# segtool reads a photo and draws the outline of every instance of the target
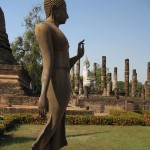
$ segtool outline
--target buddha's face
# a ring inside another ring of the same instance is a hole
[[[55,18],[59,24],[65,24],[66,20],[69,18],[67,13],[66,4],[61,5],[58,9],[57,7],[57,10],[55,12]]]

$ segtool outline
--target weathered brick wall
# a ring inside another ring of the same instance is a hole
[[[133,102],[134,111],[135,110],[150,110],[150,100],[147,100],[143,101],[142,98],[138,97],[137,98],[135,97],[120,97],[120,99],[118,100],[114,97],[110,97],[94,96],[90,96],[89,99],[80,98],[76,100],[76,105],[80,107],[84,108],[88,107],[96,113],[109,113],[111,109],[125,109],[125,101],[129,101]]]

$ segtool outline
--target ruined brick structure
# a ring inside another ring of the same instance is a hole
[[[31,81],[30,77],[26,71],[25,71],[21,65],[17,64],[17,63],[12,54],[12,50],[11,50],[9,42],[7,33],[6,32],[5,23],[5,19],[4,14],[1,8],[0,9],[0,104],[7,104],[12,105],[25,103],[28,104],[31,102],[32,104],[32,101],[29,102],[29,98],[28,101],[26,98],[26,102],[23,102],[23,97],[20,96],[32,95],[30,88],[30,81]],[[36,103],[34,102],[33,102],[34,104]]]

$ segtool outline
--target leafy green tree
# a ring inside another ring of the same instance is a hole
[[[99,90],[100,90],[101,86],[101,68],[100,64],[97,63],[96,66],[96,89]],[[94,78],[94,72],[92,71],[90,71],[89,76],[93,78]],[[109,71],[109,68],[106,68],[106,75]],[[107,79],[106,78],[106,80],[107,80]]]
[[[101,86],[101,68],[100,64],[97,63],[96,66],[96,89],[99,90],[100,90]],[[94,72],[92,71],[90,71],[89,76],[93,78],[94,78]],[[110,72],[109,71],[108,67],[107,69],[106,67],[106,73]],[[106,80],[107,80],[107,79],[106,78]]]
[[[137,82],[136,95],[137,96],[141,96],[141,93],[144,88],[144,86],[141,82]],[[132,82],[131,80],[129,86],[130,84],[130,92],[132,92]]]
[[[33,93],[37,93],[39,92],[41,87],[40,82],[41,75],[42,69],[42,61],[39,46],[36,39],[35,34],[35,25],[42,21],[41,17],[43,10],[41,5],[35,5],[29,13],[27,17],[24,19],[23,26],[25,26],[25,32],[22,36],[18,36],[12,44],[11,42],[11,46],[13,54],[18,63],[22,65],[28,72],[31,78],[32,82],[32,87]]]
[[[101,66],[98,64],[96,64],[96,89],[99,90],[100,89],[101,81]],[[89,77],[94,78],[94,73],[95,72],[91,71],[90,70]]]
[[[137,96],[141,96],[141,93],[144,88],[144,84],[140,83],[142,82],[137,82],[137,89],[136,93],[137,91]]]
[[[119,92],[120,91],[124,91],[124,82],[122,81],[118,81],[117,84]]]

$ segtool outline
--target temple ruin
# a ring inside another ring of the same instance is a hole
[[[108,112],[111,108],[122,109],[127,109],[128,104],[134,104],[136,110],[150,110],[150,62],[148,62],[147,69],[147,79],[144,87],[139,95],[137,93],[137,84],[138,82],[136,69],[133,69],[132,76],[132,87],[129,88],[129,78],[130,74],[129,69],[129,59],[123,60],[125,64],[124,69],[124,89],[122,92],[118,87],[118,68],[114,66],[114,72],[112,73],[107,71],[106,64],[106,56],[102,56],[101,64],[101,76],[98,80],[100,80],[100,85],[99,89],[95,88],[97,83],[95,83],[93,88],[89,89],[83,85],[84,79],[80,75],[80,60],[77,61],[76,65],[71,69],[70,78],[72,90],[72,93],[74,97],[73,102],[77,106],[83,108],[87,108],[87,107],[97,113],[102,112]],[[0,105],[3,106],[20,105],[37,106],[38,97],[33,97],[31,92],[30,85],[31,80],[28,74],[21,65],[17,64],[17,62],[14,58],[12,54],[12,50],[11,50],[5,25],[5,19],[4,14],[1,8],[0,9],[0,67]],[[96,82],[98,77],[97,72],[97,63],[93,63],[93,79],[86,79],[89,81],[91,80],[94,84],[94,79]],[[37,107],[36,110],[37,112]]]
[[[99,113],[100,112],[107,112],[113,108],[119,109],[132,110],[130,111],[137,110],[150,110],[150,62],[148,62],[147,75],[147,81],[145,82],[145,86],[140,92],[139,90],[137,95],[137,83],[138,82],[136,69],[133,69],[132,74],[132,85],[130,89],[129,86],[129,75],[130,77],[129,70],[129,59],[125,59],[124,80],[124,91],[120,91],[118,87],[118,78],[117,80],[118,72],[118,68],[114,66],[113,79],[112,78],[112,73],[106,71],[106,56],[102,56],[101,72],[101,76],[100,93],[97,89],[93,89],[93,91],[85,91],[85,93],[81,98],[81,93],[79,98],[78,95],[75,100],[76,101],[76,105],[83,108],[86,107],[90,108],[95,112]],[[94,63],[93,66],[93,74],[94,78],[97,78],[96,73],[96,63]],[[80,81],[81,83],[82,85],[82,81]],[[75,65],[79,65],[79,63],[78,64]],[[79,66],[77,67],[80,68]]]
[[[0,9],[0,104],[2,108],[2,106],[23,105],[37,105],[37,98],[28,97],[26,96],[32,95],[32,93],[30,87],[31,78],[21,65],[19,65],[15,59],[12,54],[12,50],[11,50],[9,42],[7,33],[6,32],[5,23],[5,19],[4,14],[1,8]]]

